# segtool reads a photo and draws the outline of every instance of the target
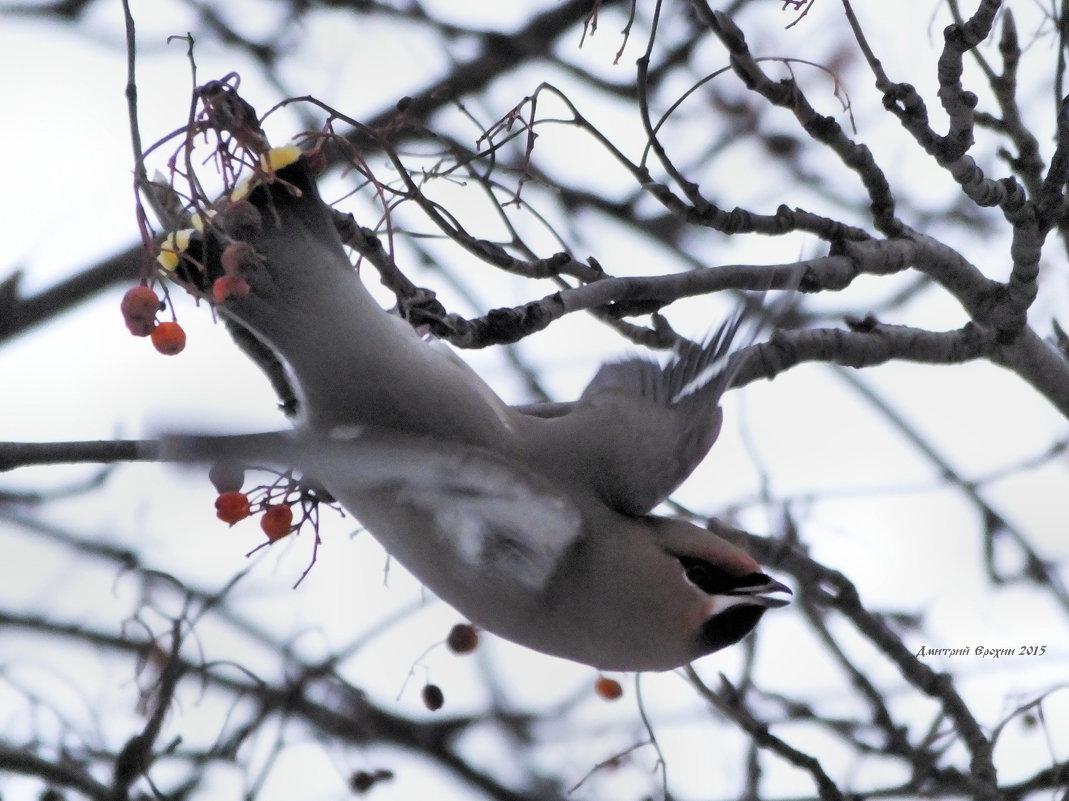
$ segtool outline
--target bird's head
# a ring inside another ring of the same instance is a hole
[[[753,630],[767,610],[787,605],[790,601],[781,593],[791,594],[790,589],[762,572],[757,562],[746,552],[710,531],[685,521],[662,518],[650,518],[653,541],[667,558],[661,567],[670,574],[665,578],[681,596],[689,608],[684,620],[689,636],[694,658],[722,649],[739,641]]]
[[[714,533],[686,521],[653,516],[634,517],[615,514],[595,521],[545,591],[549,614],[510,638],[540,650],[607,670],[668,671],[737,642],[751,632],[768,609],[786,605],[788,601],[774,593],[791,593],[787,587],[764,574],[753,557]]]

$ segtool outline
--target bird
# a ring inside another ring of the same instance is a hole
[[[701,525],[653,512],[690,474],[716,441],[722,422],[720,403],[768,316],[739,310],[700,344],[679,350],[665,364],[640,355],[603,364],[576,401],[511,407],[451,348],[420,335],[409,323],[382,308],[364,285],[346,252],[306,156],[291,145],[269,153],[271,167],[235,202],[250,202],[260,213],[258,226],[242,228],[243,242],[257,254],[240,268],[249,293],[217,303],[217,312],[276,356],[296,390],[298,418],[294,431],[239,436],[180,434],[163,437],[163,459],[189,462],[219,460],[267,461],[296,468],[326,490],[420,582],[478,627],[536,651],[606,670],[666,672],[736,643],[752,631],[766,611],[788,604],[789,587],[765,574],[751,555]],[[210,225],[192,238],[172,276],[192,291],[207,295],[212,280],[225,274],[222,255],[234,242],[225,231]]]

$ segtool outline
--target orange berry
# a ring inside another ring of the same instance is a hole
[[[244,278],[225,275],[218,278],[213,282],[212,291],[213,302],[218,305],[228,301],[242,298],[248,295],[250,291],[250,286]]]
[[[237,491],[228,491],[220,494],[215,502],[216,512],[217,517],[231,526],[250,515],[250,503],[248,498],[244,493]]]
[[[421,696],[424,704],[427,709],[431,711],[438,711],[444,704],[444,694],[440,688],[434,684],[427,684],[422,688]]]
[[[178,322],[167,322],[159,323],[151,333],[151,339],[156,350],[165,355],[176,355],[184,349],[186,342],[186,334]]]
[[[453,652],[457,654],[465,654],[474,651],[477,647],[479,643],[479,637],[478,632],[475,627],[469,624],[457,624],[452,627],[449,633],[446,640],[447,647]]]
[[[600,675],[595,683],[595,691],[603,700],[612,701],[619,699],[623,694],[623,689],[619,682],[611,678]]]
[[[140,285],[132,288],[125,293],[121,302],[120,307],[127,328],[133,335],[142,337],[150,335],[156,326],[155,317],[162,307],[159,297],[149,286]]]
[[[290,506],[285,504],[273,504],[266,507],[260,522],[263,531],[272,542],[287,536],[292,530],[293,513]]]

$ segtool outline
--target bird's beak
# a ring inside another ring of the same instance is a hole
[[[790,603],[789,598],[775,597],[769,597],[768,593],[782,592],[792,596],[792,591],[785,585],[765,575],[765,581],[758,584],[742,587],[729,591],[723,594],[738,598],[740,602],[763,607],[770,609],[783,607]]]

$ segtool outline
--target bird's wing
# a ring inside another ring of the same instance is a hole
[[[561,489],[507,456],[472,446],[389,431],[365,429],[338,436],[284,435],[280,434],[227,437],[174,436],[163,439],[163,458],[172,461],[212,461],[220,459],[278,464],[296,468],[320,484],[349,511],[402,563],[445,600],[453,602],[451,586],[465,582],[507,583],[535,593],[545,587],[560,561],[582,533],[582,515],[573,500]]]
[[[546,449],[566,454],[568,464],[574,463],[595,485],[595,489],[610,506],[629,515],[647,514],[684,481],[706,455],[719,434],[722,418],[719,402],[744,360],[735,354],[740,345],[736,337],[747,316],[742,311],[717,328],[703,344],[679,350],[667,364],[639,357],[603,365],[575,403],[518,408],[529,417],[542,420],[535,424],[554,445]],[[751,335],[741,345],[752,344]]]

